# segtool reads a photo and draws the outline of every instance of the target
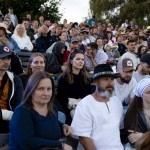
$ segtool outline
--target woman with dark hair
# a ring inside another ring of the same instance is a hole
[[[135,96],[128,110],[127,111],[125,118],[125,120],[124,124],[125,130],[128,134],[128,142],[130,142],[126,144],[125,149],[126,150],[126,148],[133,149],[134,144],[141,138],[143,137],[143,134],[150,130],[150,78],[146,78],[146,79],[141,80],[138,84],[134,90]]]
[[[34,53],[30,56],[29,60],[29,64],[27,68],[27,71],[24,73],[20,75],[20,77],[22,81],[24,88],[25,88],[29,78],[32,74],[40,71],[44,71],[45,69],[45,58],[43,54],[41,53]]]
[[[61,124],[58,120],[57,111],[53,104],[54,104],[55,88],[53,79],[48,76],[50,75],[44,72],[37,72],[30,77],[24,93],[24,97],[22,103],[18,106],[14,112],[10,125],[10,138],[9,149],[12,150],[39,150],[43,148],[52,149],[56,149],[71,150],[70,146],[59,141],[61,137],[61,127],[63,130],[65,135],[68,136],[72,131],[71,127],[65,124]]]
[[[66,71],[62,74],[58,81],[57,94],[57,99],[60,103],[63,108],[65,113],[67,117],[67,123],[70,124],[72,119],[73,113],[74,115],[74,110],[79,100],[80,99],[81,99],[87,95],[90,94],[90,83],[88,77],[87,72],[85,68],[84,61],[84,56],[83,52],[77,49],[73,49],[75,50],[71,53],[67,63],[67,67]]]
[[[58,74],[64,71],[65,69],[65,65],[63,63],[64,54],[66,50],[66,45],[62,42],[56,42],[56,43],[53,48],[52,51],[52,53],[46,55],[46,67],[45,67],[47,72],[54,74]]]
[[[137,54],[138,57],[141,58],[141,56],[147,53],[148,49],[146,46],[142,45],[138,47]]]

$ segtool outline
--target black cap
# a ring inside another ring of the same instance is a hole
[[[150,54],[146,53],[148,54],[144,54],[141,58],[140,61],[146,63],[150,66]]]
[[[0,58],[9,57],[7,56],[12,56],[13,54],[13,53],[7,46],[0,44]]]

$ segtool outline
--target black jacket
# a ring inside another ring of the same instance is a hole
[[[66,48],[65,44],[61,42],[57,42],[54,46],[53,51],[52,49],[52,53],[48,54],[47,53],[46,60],[46,65],[45,69],[48,73],[57,74],[62,72],[61,67],[63,63],[63,54],[61,54],[61,51],[64,47],[66,50]]]
[[[8,76],[10,80],[10,84],[8,96],[7,105],[8,105],[7,108],[9,110],[14,111],[14,110],[18,105],[22,99],[23,93],[23,86],[20,78],[12,73],[7,71]],[[9,121],[5,121],[1,118],[3,117],[1,115],[0,121],[0,125],[1,125],[0,129],[0,133],[8,133],[9,131]],[[1,107],[0,109],[1,111]]]
[[[71,84],[68,82],[68,78],[67,75],[63,75],[59,78],[58,82],[57,93],[57,99],[64,110],[64,111],[66,115],[67,120],[67,124],[70,124],[72,120],[71,116],[70,115],[70,111],[68,107],[68,103],[69,99],[67,98],[73,98],[77,99],[81,98],[81,99],[88,95],[89,94],[91,94],[91,85],[89,81],[87,84],[85,83],[82,75],[81,74],[77,75],[73,74],[74,81],[75,82]]]

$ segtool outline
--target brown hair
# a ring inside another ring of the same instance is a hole
[[[81,50],[77,49],[74,49],[72,53],[71,53],[67,62],[67,68],[65,73],[63,74],[66,75],[67,75],[69,84],[75,83],[74,82],[74,80],[72,72],[72,65],[71,61],[73,60],[77,53],[78,54],[83,54],[84,56],[84,54]],[[83,77],[84,82],[87,84],[88,82],[88,74],[86,70],[85,65],[84,65],[82,69],[81,68],[80,73]]]
[[[143,109],[143,101],[141,97],[134,96],[134,98],[130,106],[127,111],[124,122],[125,126],[125,130],[126,128],[127,130],[131,128],[132,126],[132,130],[136,131],[136,130],[138,123],[138,113],[142,111]],[[132,119],[132,123],[131,125],[131,121]]]
[[[32,61],[33,63],[34,58],[38,56],[44,57],[43,58],[45,63],[45,58],[43,54],[41,53],[34,53],[30,56],[29,61],[29,66],[28,64],[26,74],[30,76],[33,74],[31,67],[30,68]]]
[[[47,78],[51,80],[52,86],[52,96],[48,104],[48,112],[50,113],[54,113],[53,109],[53,105],[55,96],[55,87],[53,79],[52,79],[48,73],[41,71],[40,72],[34,73],[29,79],[25,89],[22,103],[25,104],[27,104],[27,106],[32,108],[33,106],[32,99],[32,95],[35,90],[37,87],[39,83],[42,79],[47,79]]]

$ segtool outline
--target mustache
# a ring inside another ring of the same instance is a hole
[[[115,88],[112,86],[108,86],[107,88],[106,86],[106,90],[108,88],[113,88],[111,89]]]

